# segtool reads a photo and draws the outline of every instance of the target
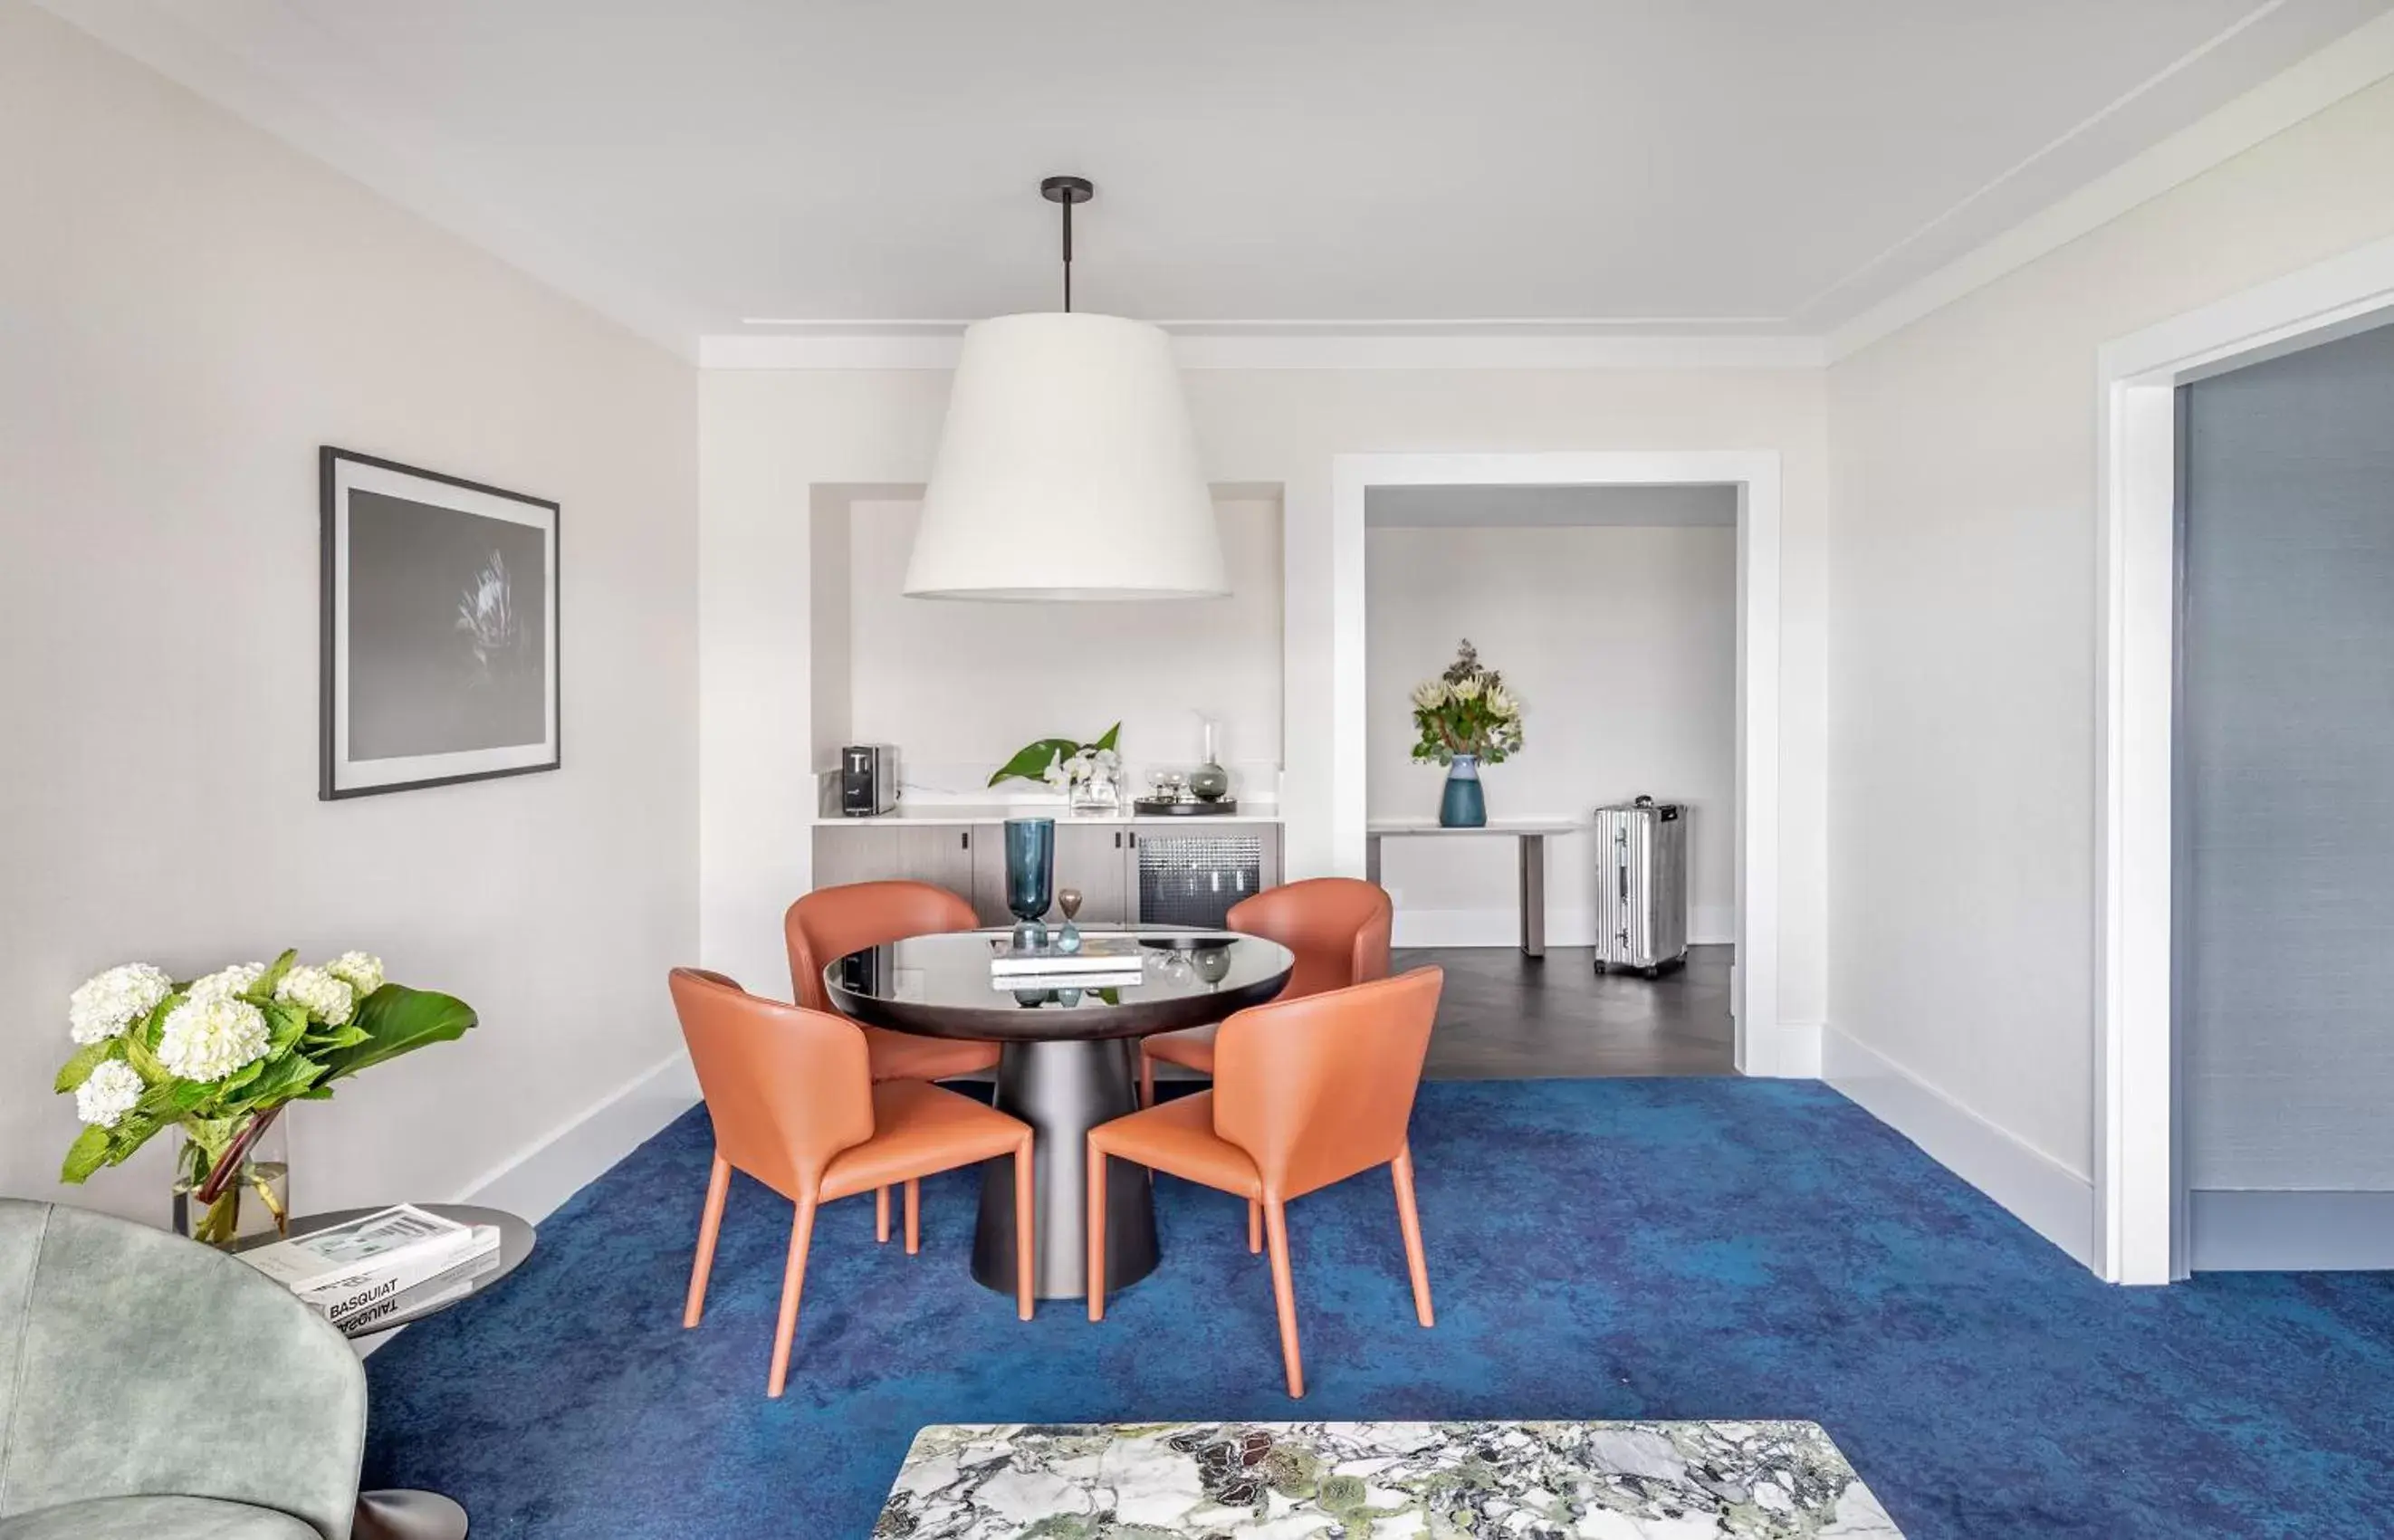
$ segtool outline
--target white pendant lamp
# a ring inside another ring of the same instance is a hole
[[[1094,196],[1089,181],[1056,176],[1042,183],[1042,194],[1063,208],[1064,311],[1000,316],[968,326],[903,588],[907,596],[1001,600],[1107,600],[1218,597],[1229,592],[1209,495],[1167,334],[1143,322],[1071,311],[1071,209]]]

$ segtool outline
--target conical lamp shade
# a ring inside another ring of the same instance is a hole
[[[908,596],[1013,600],[1101,600],[1214,597],[1229,592],[1208,491],[1167,336],[1155,326],[1105,315],[1059,312],[1000,316],[968,327],[904,586]]]

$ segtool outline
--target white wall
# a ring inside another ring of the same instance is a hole
[[[164,1220],[167,1139],[78,1192],[55,1186],[58,1160],[75,1130],[71,1099],[50,1096],[70,989],[100,966],[144,958],[183,974],[293,946],[316,955],[356,945],[383,953],[396,979],[456,992],[482,1014],[476,1033],[342,1084],[336,1099],[295,1110],[295,1195],[305,1207],[454,1194],[679,1051],[662,975],[695,952],[696,645],[694,373],[689,367],[17,0],[0,7],[0,695],[7,726],[0,795],[0,1188]],[[317,801],[318,446],[329,442],[561,502],[563,770],[333,804]]]
[[[2377,84],[1834,366],[1830,373],[1835,499],[1830,529],[1830,813],[1833,1071],[1844,1039],[1904,1086],[1917,1126],[1993,1134],[2005,1151],[1991,1182],[2068,1194],[2078,1208],[2039,1228],[2085,1256],[2085,1199],[2093,1166],[2095,831],[2097,688],[2096,354],[2105,341],[2394,231],[2394,83]]]
[[[1822,861],[1824,397],[1820,370],[1188,370],[1183,376],[1212,481],[1280,486],[1282,493],[1284,807],[1291,875],[1336,871],[1331,834],[1331,467],[1339,453],[1424,451],[1776,450],[1783,469],[1782,970],[1778,1019],[1798,1030],[1822,1020],[1825,982],[1825,875]],[[701,376],[702,738],[702,945],[711,967],[769,981],[782,967],[779,914],[809,882],[809,804],[796,788],[811,765],[809,623],[800,601],[810,588],[809,502],[816,485],[919,484],[927,474],[948,383],[940,371],[720,370]]]
[[[1218,748],[1243,798],[1268,801],[1274,796],[1282,748],[1282,533],[1278,505],[1269,500],[1219,498],[1215,507],[1230,593],[1220,599],[1151,603],[1006,603],[908,599],[901,590],[921,507],[915,500],[855,500],[848,523],[848,728],[844,742],[895,743],[909,785],[967,795],[984,788],[988,774],[1030,741],[1060,736],[1089,740],[1121,721],[1121,752],[1134,775],[1149,766],[1185,769],[1202,761],[1204,718],[1219,722]]]
[[[1586,818],[1592,807],[1645,793],[1690,804],[1690,940],[1733,940],[1737,531],[1732,527],[1371,528],[1367,533],[1367,810],[1373,818],[1434,815],[1442,779],[1439,766],[1415,762],[1410,689],[1448,665],[1463,636],[1530,702],[1524,753],[1481,771],[1492,816]],[[1396,901],[1399,945],[1514,945],[1518,936],[1516,852],[1509,839],[1400,839],[1384,843],[1381,878]],[[1551,839],[1548,849],[1548,942],[1585,946],[1594,938],[1595,862],[1590,835]]]

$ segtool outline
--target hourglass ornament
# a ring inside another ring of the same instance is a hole
[[[1057,954],[1066,955],[1077,954],[1082,949],[1082,937],[1075,921],[1083,902],[1083,894],[1077,888],[1066,888],[1059,890],[1057,902],[1065,920],[1054,937],[1053,947]]]

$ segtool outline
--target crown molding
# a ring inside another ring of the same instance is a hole
[[[1835,363],[1969,296],[2394,73],[2394,12],[2363,25],[1990,241],[1828,331],[1824,362]]]
[[[1818,336],[1693,333],[1646,335],[1592,331],[1584,323],[1487,323],[1473,328],[1432,329],[1420,322],[1284,323],[1166,322],[1182,368],[1226,370],[1392,370],[1809,369],[1825,363],[1824,341]],[[948,370],[955,366],[963,326],[955,322],[832,323],[808,330],[701,337],[697,351],[701,368],[725,370]]]
[[[1786,322],[1748,318],[1467,322],[1170,322],[1183,367],[1197,369],[1798,369],[1821,367],[1854,354],[2394,73],[2394,12],[2373,20],[1978,248],[1818,335],[1791,335]],[[404,209],[416,214],[641,337],[709,369],[952,369],[962,324],[952,321],[801,324],[791,330],[693,336],[685,309],[528,227],[500,201],[451,184],[324,104],[310,99],[178,19],[162,0],[34,0],[46,10]]]

